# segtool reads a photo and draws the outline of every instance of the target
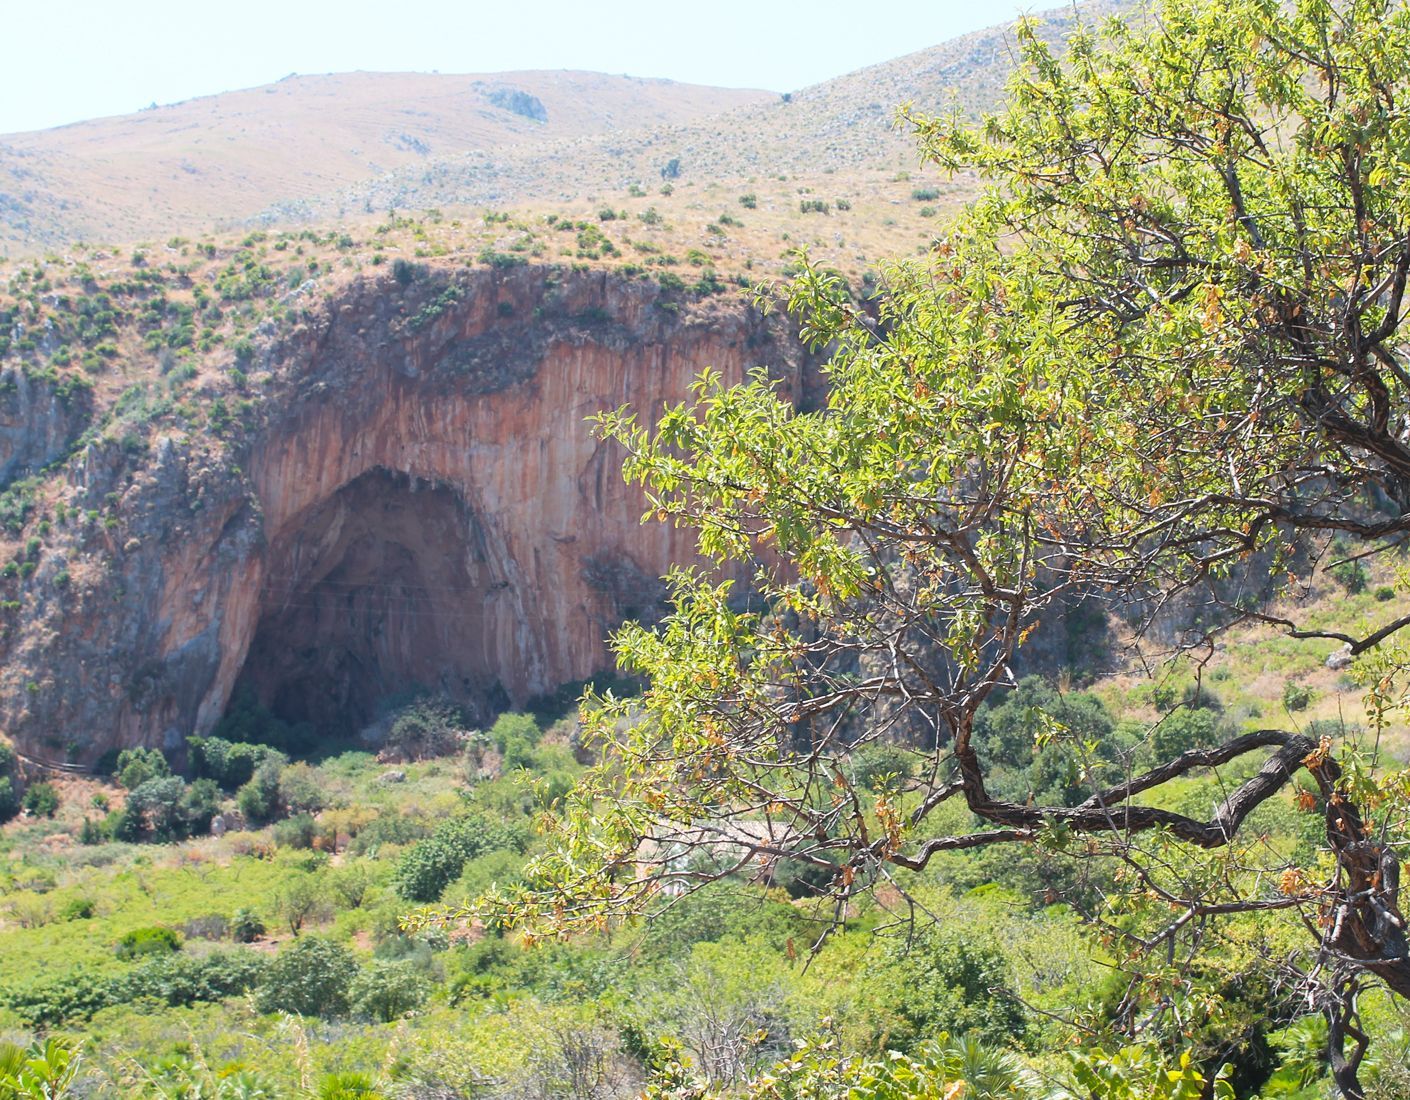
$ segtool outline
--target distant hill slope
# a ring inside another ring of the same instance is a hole
[[[359,184],[303,211],[322,218],[342,210],[402,208],[568,198],[593,188],[611,192],[637,181],[657,181],[661,169],[676,159],[683,180],[710,181],[786,173],[792,177],[875,169],[891,171],[916,165],[913,140],[895,128],[896,109],[907,102],[921,111],[938,111],[953,104],[972,117],[999,105],[1016,58],[1012,20],[917,52],[826,81],[790,95],[741,106],[720,115],[672,125],[609,132],[536,145],[472,152],[438,159]],[[1056,45],[1070,35],[1080,19],[1091,23],[1132,8],[1132,0],[1093,0],[1040,14],[1040,37]]]
[[[431,157],[565,141],[616,130],[678,126],[743,105],[778,101],[778,94],[582,72],[553,71],[458,75],[359,72],[319,76],[292,76],[271,85],[194,99],[125,116],[93,120],[48,130],[0,136],[0,249],[22,250],[82,238],[121,239],[239,221],[273,204],[317,198],[399,169],[414,172]]]
[[[917,163],[913,142],[893,125],[900,103],[933,112],[954,103],[972,117],[999,104],[1015,59],[1012,21],[783,96],[763,91],[733,90],[584,72],[523,72],[481,75],[355,73],[287,78],[275,84],[45,131],[0,136],[0,252],[21,255],[77,239],[115,241],[293,221],[346,222],[368,214],[464,205],[516,205],[621,195],[632,183],[658,182],[669,165],[685,185],[783,177],[815,181],[834,172],[855,183],[891,177]],[[1042,37],[1057,44],[1082,20],[1094,21],[1133,7],[1138,0],[1090,0],[1040,15]]]

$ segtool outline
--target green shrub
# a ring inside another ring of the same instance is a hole
[[[263,960],[251,951],[217,952],[200,958],[177,955],[149,959],[121,975],[100,975],[82,969],[0,993],[0,1003],[12,1009],[28,1026],[49,1027],[91,1016],[96,1011],[150,997],[172,1006],[190,1005],[199,1001],[215,1001],[253,989],[263,970]]]
[[[173,1007],[206,1001],[216,1001],[251,990],[260,981],[265,965],[259,954],[249,951],[235,950],[218,952],[202,957],[172,956],[150,960],[118,980],[118,1003],[126,1003],[141,997],[154,997]]]
[[[974,738],[986,758],[996,764],[1012,767],[1027,767],[1032,762],[1039,740],[1061,732],[1086,742],[1109,743],[1115,725],[1100,700],[1086,693],[1060,693],[1040,677],[1029,676],[1020,681],[1016,688],[976,714]]]
[[[874,791],[893,788],[912,776],[914,770],[915,754],[898,745],[886,743],[872,743],[854,751],[850,757],[854,773],[854,782],[858,785]]]
[[[260,763],[278,751],[267,745],[232,741],[213,736],[204,738],[194,736],[187,739],[192,769],[197,776],[214,780],[225,790],[234,791],[249,781]]]
[[[1092,785],[1114,781],[1124,770],[1124,756],[1132,740],[1116,729],[1116,725],[1099,698],[1084,692],[1062,692],[1040,677],[1030,676],[975,715],[974,738],[980,752],[994,770],[994,787],[1011,798],[1074,806],[1090,794]],[[1074,743],[1093,746],[1087,771],[1079,766]]]
[[[115,953],[118,958],[126,960],[148,955],[170,954],[181,950],[182,944],[180,935],[172,929],[160,926],[135,929],[124,934],[115,944]]]
[[[386,745],[388,751],[407,760],[418,760],[452,754],[456,751],[467,724],[462,710],[447,698],[438,696],[425,696],[413,700],[397,710],[391,722]]]
[[[187,793],[185,782],[179,777],[169,776],[147,779],[129,793],[124,813],[137,830],[139,836],[151,836],[161,840],[173,840],[187,835],[187,825],[183,805]]]
[[[508,773],[532,762],[532,750],[541,736],[541,730],[531,715],[506,712],[498,718],[487,734],[503,759],[502,769]]]
[[[273,833],[274,841],[280,848],[307,849],[312,847],[314,838],[318,831],[314,818],[308,814],[299,814],[275,823]]]
[[[1224,710],[1223,702],[1202,682],[1193,682],[1184,686],[1180,693],[1180,704],[1189,709],[1196,709],[1203,708],[1218,714],[1222,714]]]
[[[1188,709],[1181,708],[1170,712],[1155,726],[1150,735],[1150,745],[1156,759],[1160,761],[1169,760],[1183,752],[1193,749],[1207,747],[1214,744],[1218,735],[1218,715],[1206,708]]]
[[[447,885],[459,876],[466,863],[484,853],[506,849],[523,850],[528,844],[524,829],[475,813],[443,823],[430,837],[420,841],[404,854],[398,864],[393,881],[397,894],[408,901],[430,903],[437,901]]]
[[[59,809],[60,799],[56,788],[50,782],[39,782],[28,787],[24,794],[22,802],[23,808],[38,817],[53,818]]]
[[[70,921],[92,919],[96,910],[95,902],[88,898],[76,898],[69,901],[60,911],[59,915],[61,920]]]
[[[1312,700],[1312,693],[1311,689],[1290,679],[1285,683],[1282,693],[1282,701],[1286,709],[1291,712],[1298,712],[1306,709]]]
[[[203,835],[209,831],[211,821],[220,809],[221,791],[213,779],[199,779],[187,785],[181,803],[180,810],[186,835]]]
[[[281,770],[278,781],[279,799],[286,811],[291,814],[305,815],[318,812],[329,804],[328,791],[328,779],[320,770],[304,762],[298,762],[286,766]]]
[[[0,993],[0,1003],[11,1010],[27,1025],[33,1027],[51,1027],[72,1020],[85,1018],[100,1010],[119,1002],[116,983],[113,979],[79,969],[57,977],[42,979],[24,986],[6,989]]]
[[[237,805],[241,813],[250,824],[259,825],[266,824],[278,818],[283,810],[280,793],[280,775],[284,766],[284,758],[279,754],[264,759],[256,768],[252,778],[239,789],[236,796]]]
[[[349,993],[352,1010],[357,1015],[383,1022],[389,1022],[420,1008],[430,995],[430,984],[426,977],[413,963],[374,961],[360,972],[352,982]]]
[[[151,780],[169,777],[172,773],[168,762],[161,750],[138,747],[121,750],[117,758],[114,775],[118,782],[128,790],[132,790]]]
[[[1008,1045],[1021,1041],[1028,1027],[1024,1007],[1004,990],[1012,987],[1012,975],[1007,960],[995,945],[970,935],[927,930],[890,949],[883,963],[868,976],[873,995],[879,1000],[889,1044],[901,1050],[912,1050],[941,1032],[973,1034],[991,1042]]]
[[[1163,714],[1173,710],[1179,698],[1178,692],[1174,684],[1167,681],[1163,681],[1151,686],[1151,697],[1152,705],[1158,711]]]
[[[366,1074],[350,1071],[327,1074],[320,1080],[317,1093],[317,1100],[383,1100],[383,1094],[376,1087],[372,1079]]]
[[[1370,580],[1370,573],[1362,562],[1354,560],[1342,560],[1329,567],[1327,571],[1345,590],[1349,594],[1355,595],[1363,592]]]
[[[363,905],[374,885],[374,877],[366,861],[352,861],[339,868],[328,877],[328,887],[332,895],[347,909],[357,909]]]
[[[392,812],[382,814],[361,830],[354,839],[351,850],[354,854],[368,854],[386,844],[406,845],[425,838],[432,831],[417,817]]]
[[[10,775],[0,775],[0,823],[4,823],[17,815],[21,807],[21,800]]]
[[[322,877],[310,874],[301,874],[285,884],[274,896],[273,903],[275,912],[296,938],[306,923],[327,910],[327,902]]]
[[[346,947],[318,935],[302,938],[281,952],[269,965],[256,993],[256,1008],[263,1013],[286,1012],[302,1015],[332,1017],[345,1015],[349,1007],[349,991],[358,971],[356,959]]]
[[[248,943],[253,942],[265,934],[266,926],[256,913],[249,909],[243,907],[236,910],[230,922],[230,931],[232,939],[240,943]]]

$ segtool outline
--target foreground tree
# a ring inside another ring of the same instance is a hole
[[[610,761],[572,796],[533,890],[508,903],[507,914],[541,931],[604,922],[719,878],[785,859],[812,866],[840,916],[851,898],[951,850],[1010,843],[1117,861],[1128,886],[1122,935],[1175,961],[1221,917],[1286,910],[1310,932],[1304,990],[1328,1016],[1333,1073],[1346,1096],[1361,1095],[1356,992],[1369,981],[1410,997],[1410,964],[1398,892],[1406,776],[1378,772],[1352,747],[1278,728],[1252,730],[1136,768],[1051,720],[1039,737],[1069,754],[1086,794],[1055,805],[997,797],[975,728],[976,713],[1011,686],[1023,643],[1064,608],[1095,599],[1177,653],[1206,653],[1219,632],[1250,618],[1274,621],[1296,637],[1337,640],[1368,683],[1373,722],[1395,722],[1403,699],[1402,616],[1368,630],[1307,629],[1240,593],[1299,585],[1334,535],[1360,557],[1384,552],[1410,531],[1410,370],[1402,327],[1410,252],[1410,11],[1402,0],[1170,0],[1162,8],[1076,34],[1060,62],[1026,26],[1007,109],[972,129],[951,118],[913,118],[924,159],[948,171],[974,171],[989,185],[923,259],[889,268],[877,320],[851,304],[839,279],[808,267],[789,298],[813,344],[834,344],[826,408],[801,414],[763,379],[724,389],[712,378],[648,430],[626,409],[603,419],[660,519],[696,528],[703,557],[724,567],[673,575],[674,613],[654,631],[628,625],[616,639],[623,662],[648,678],[640,715],[605,697],[594,720]],[[1297,863],[1259,843],[1244,824],[1291,785],[1325,817],[1324,854]],[[1175,779],[1219,767],[1233,779],[1207,820],[1152,804],[1152,793]],[[917,760],[891,784],[855,782],[853,753],[904,728]],[[937,830],[950,800],[961,800],[978,828]]]

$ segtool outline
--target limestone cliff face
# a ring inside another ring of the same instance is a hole
[[[0,487],[7,486],[18,477],[38,469],[66,453],[69,446],[87,424],[90,410],[86,395],[79,393],[59,394],[54,384],[41,378],[32,377],[22,370],[9,369],[0,374]]]
[[[421,271],[405,285],[390,277],[355,282],[284,330],[267,333],[259,364],[271,372],[241,438],[216,449],[194,435],[157,437],[141,458],[115,443],[95,444],[69,462],[67,493],[76,508],[114,500],[113,521],[89,525],[41,560],[22,619],[8,632],[0,683],[0,727],[30,752],[91,760],[112,747],[143,744],[173,747],[216,722],[239,684],[286,716],[344,728],[368,718],[380,696],[415,685],[444,690],[487,713],[611,666],[605,634],[626,616],[653,614],[661,594],[656,577],[689,554],[689,536],[660,524],[640,525],[643,499],[620,479],[620,452],[594,439],[585,417],[626,402],[652,416],[707,366],[732,380],[765,363],[793,394],[802,385],[804,356],[784,320],[763,317],[738,297],[689,302],[667,297],[652,283],[596,272],[517,267],[508,271]]]

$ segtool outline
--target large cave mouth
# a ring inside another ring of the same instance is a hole
[[[291,723],[311,723],[323,737],[351,737],[375,720],[387,699],[414,689],[439,691],[480,713],[506,704],[486,626],[487,606],[508,584],[492,570],[483,528],[462,495],[453,488],[379,468],[359,477],[304,515],[295,529],[279,536],[270,547],[259,621],[235,690],[236,698],[250,694],[276,717]]]

